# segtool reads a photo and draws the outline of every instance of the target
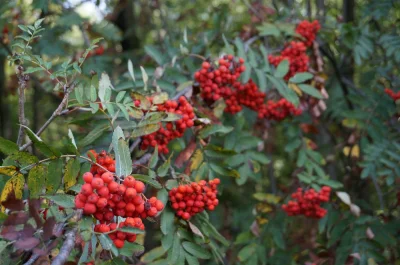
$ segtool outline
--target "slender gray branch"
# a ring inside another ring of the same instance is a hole
[[[63,114],[63,111],[64,109],[67,105],[69,96],[75,87],[75,85],[74,84],[69,87],[64,87],[65,92],[64,97],[59,105],[50,117],[36,133],[38,136],[47,128],[54,119]],[[21,147],[20,150],[20,151],[24,151],[25,150],[30,146],[32,145],[32,142],[31,141]]]
[[[147,163],[150,159],[152,155],[153,154],[148,153],[144,155],[133,163],[133,167],[136,167],[138,165],[142,165]]]
[[[19,112],[18,117],[19,115],[19,121],[20,127],[18,136],[17,140],[17,144],[19,147],[22,143],[25,136],[25,130],[23,126],[27,126],[27,121],[25,115],[25,90],[27,87],[27,81],[29,80],[29,76],[23,74],[23,69],[22,65],[17,67],[17,72],[19,87],[18,86],[19,99],[18,104]]]
[[[140,144],[141,140],[141,138],[137,138],[132,144],[130,147],[130,152],[132,153],[135,148]]]

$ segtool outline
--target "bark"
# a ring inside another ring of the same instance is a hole
[[[8,105],[6,101],[6,92],[5,67],[6,57],[2,55],[0,55],[0,136],[8,138],[6,136],[7,121],[6,118],[6,113],[8,113]]]
[[[316,0],[317,12],[317,16],[320,21],[323,22],[325,21],[326,12],[325,11],[325,1],[323,0]]]
[[[343,58],[342,67],[343,71],[342,69],[343,76],[344,78],[353,82],[354,76],[354,59],[353,52],[349,51],[348,55]],[[345,23],[354,23],[355,21],[355,0],[343,0],[343,19]]]
[[[308,18],[310,18],[311,20],[312,16],[312,7],[311,0],[307,0],[306,3],[307,14]]]
[[[135,50],[141,47],[140,39],[137,35],[137,30],[136,32],[137,25],[134,6],[134,0],[120,0],[115,8],[112,17],[111,15],[111,20],[122,30],[124,38],[121,44],[124,51]]]

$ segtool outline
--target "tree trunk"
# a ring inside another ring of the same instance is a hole
[[[137,34],[137,29],[136,31],[137,26],[135,13],[134,2],[133,0],[120,0],[114,10],[113,19],[115,24],[120,28],[123,33],[123,39],[121,43],[124,51],[140,49],[141,45],[140,40]]]
[[[342,71],[344,78],[352,82],[353,82],[354,72],[354,60],[353,51],[349,51],[348,55],[343,58],[342,67]],[[343,0],[343,19],[345,23],[353,23],[355,20],[355,0]]]
[[[316,0],[317,12],[317,18],[322,22],[326,21],[325,20],[325,1],[323,0]]]
[[[310,20],[312,17],[312,7],[311,0],[307,0],[306,3],[307,15]]]

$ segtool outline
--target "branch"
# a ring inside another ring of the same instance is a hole
[[[134,141],[130,147],[130,152],[132,153],[135,148],[140,144],[141,140],[140,136],[139,138],[138,138]]]
[[[66,233],[66,239],[63,244],[58,255],[55,258],[51,264],[52,265],[63,265],[67,260],[75,244],[75,239],[77,231],[77,228],[73,228]]]
[[[346,85],[341,74],[341,72],[335,59],[329,52],[322,47],[322,45],[319,45],[322,52],[328,59],[331,63],[334,69],[335,73],[336,76],[339,82],[341,87],[346,101],[348,106],[350,109],[354,109],[354,107],[352,104],[352,103],[347,97],[349,93],[348,87]]]
[[[17,69],[17,73],[19,86],[18,90],[19,96],[18,106],[19,110],[19,119],[20,127],[18,136],[17,140],[17,144],[19,147],[22,143],[25,136],[25,130],[23,126],[27,126],[27,121],[25,117],[25,90],[27,87],[27,81],[29,80],[29,76],[23,74],[23,70],[24,70],[22,66],[18,66]]]
[[[147,163],[150,159],[152,155],[153,154],[148,153],[144,155],[139,159],[137,160],[131,165],[134,167],[136,167],[138,165],[142,165]]]
[[[65,92],[64,97],[59,105],[48,120],[45,123],[36,133],[37,136],[39,136],[50,124],[55,118],[63,114],[63,111],[64,109],[67,105],[69,96],[75,87],[74,83],[73,85],[69,86],[71,87],[64,86],[64,90]],[[32,141],[29,142],[21,147],[20,150],[20,151],[24,151],[25,150],[30,146],[32,145]]]

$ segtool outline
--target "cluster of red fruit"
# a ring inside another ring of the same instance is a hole
[[[284,49],[281,54],[276,56],[270,54],[268,57],[269,62],[276,67],[282,62],[280,61],[287,60],[289,63],[289,72],[285,75],[284,80],[288,80],[292,77],[297,73],[301,72],[305,72],[308,70],[309,58],[306,52],[306,45],[302,42],[291,41]]]
[[[217,187],[220,183],[220,179],[216,178],[216,179],[208,181],[208,184],[205,180],[201,180],[197,183],[193,182],[189,185],[181,185],[176,188],[173,188],[169,193],[169,198],[172,203],[172,207],[176,212],[177,216],[178,216],[185,220],[189,220],[193,216],[205,210],[213,211],[219,202],[217,198]]]
[[[295,32],[301,35],[305,40],[304,39],[304,43],[307,47],[311,46],[314,41],[315,41],[316,35],[320,29],[321,27],[318,21],[316,20],[315,20],[312,22],[310,22],[306,20],[305,20],[301,22],[300,22],[296,28]]]
[[[195,116],[193,108],[184,96],[181,96],[178,101],[172,100],[167,100],[165,103],[157,105],[157,111],[173,113],[181,115],[181,119],[174,122],[167,122],[164,128],[162,122],[160,128],[158,131],[142,137],[141,149],[144,150],[148,149],[150,146],[153,147],[158,146],[158,152],[166,154],[170,151],[167,146],[169,142],[175,139],[183,136],[187,128],[191,128],[194,124],[193,120]],[[148,99],[151,101],[153,100],[150,98]],[[136,106],[136,100],[135,103]]]
[[[111,172],[115,172],[115,160],[109,155],[104,150],[99,153],[98,154],[95,150],[91,150],[87,153],[89,157],[94,157],[96,163],[102,166],[103,168],[96,165],[92,165],[90,172],[94,174],[101,174],[107,172],[102,168],[106,169]]]
[[[294,200],[289,201],[286,205],[282,205],[282,208],[289,216],[302,215],[313,218],[318,218],[316,219],[323,218],[326,214],[328,212],[319,205],[324,202],[328,202],[330,197],[331,187],[325,186],[317,193],[313,188],[303,192],[303,188],[298,188],[296,192],[291,195]]]
[[[384,90],[386,94],[387,94],[395,101],[399,100],[400,98],[400,91],[397,92],[397,93],[392,90],[388,88],[387,88]]]
[[[286,99],[283,98],[276,102],[270,100],[265,104],[260,106],[258,113],[258,117],[262,119],[263,118],[280,121],[284,119],[288,116],[290,115],[294,116],[298,116],[301,115],[302,111],[300,108],[296,108],[293,104],[286,100]]]
[[[135,178],[131,176],[126,176],[122,184],[119,184],[115,181],[112,173],[106,172],[101,175],[97,174],[93,176],[90,172],[83,173],[83,178],[85,182],[82,186],[80,193],[79,192],[75,199],[75,206],[79,209],[83,209],[84,214],[93,214],[96,219],[102,223],[111,222],[115,216],[128,217],[139,217],[144,218],[156,216],[158,212],[162,210],[164,206],[162,202],[153,197],[146,201],[142,193],[144,192],[145,186],[143,182],[135,180]]]
[[[86,58],[93,57],[91,56],[96,56],[103,55],[105,50],[104,46],[101,45],[99,46],[92,51],[89,52]]]
[[[295,108],[293,104],[284,99],[277,102],[271,101],[265,102],[266,94],[260,91],[256,84],[250,79],[247,83],[243,84],[238,80],[241,74],[245,71],[244,60],[241,58],[235,59],[233,55],[227,55],[218,60],[218,67],[211,65],[208,61],[202,63],[202,69],[196,72],[194,76],[197,82],[199,82],[201,89],[201,97],[210,104],[221,98],[225,100],[226,105],[225,112],[233,114],[241,111],[244,106],[259,113],[258,117],[263,118],[267,118],[275,120],[281,120],[291,114],[296,115],[302,111]]]
[[[100,233],[107,233],[111,240],[113,240],[114,244],[117,248],[123,248],[125,241],[131,242],[132,243],[136,241],[137,234],[133,233],[120,231],[117,230],[120,228],[126,227],[130,227],[137,228],[141,230],[144,230],[145,226],[140,218],[137,218],[127,217],[124,222],[121,222],[118,227],[118,224],[114,222],[109,224],[98,224],[94,227],[94,231]]]

